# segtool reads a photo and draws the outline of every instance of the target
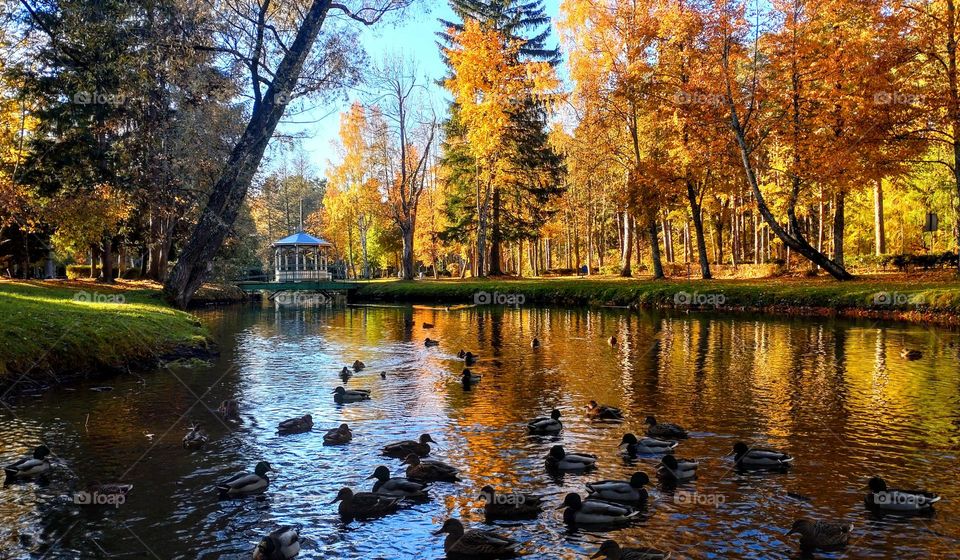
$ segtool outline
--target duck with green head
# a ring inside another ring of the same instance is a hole
[[[648,493],[644,486],[650,483],[649,475],[638,471],[633,474],[629,480],[607,480],[588,483],[586,486],[589,492],[589,497],[626,504],[637,505],[647,503]]]
[[[563,426],[560,420],[561,416],[561,412],[557,409],[553,409],[548,417],[538,417],[528,422],[528,430],[530,434],[537,435],[544,435],[555,434],[561,431]]]
[[[492,485],[486,485],[481,489],[479,497],[484,503],[484,510],[487,520],[496,520],[527,519],[537,517],[542,511],[543,497],[533,494],[516,492],[508,493],[497,493]]]
[[[583,499],[576,493],[567,494],[561,507],[564,511],[563,516],[564,522],[569,525],[612,526],[620,526],[630,523],[641,513],[631,506],[590,497]]]
[[[366,479],[375,479],[376,481],[371,491],[385,495],[416,500],[424,500],[428,498],[426,483],[419,482],[402,477],[392,477],[389,469],[382,465],[377,467],[372,475]]]
[[[216,488],[221,498],[227,498],[247,496],[263,493],[267,488],[270,482],[265,473],[274,471],[268,462],[262,461],[256,465],[254,473],[240,473],[218,484]]]
[[[732,454],[735,459],[735,463],[738,469],[745,470],[779,470],[784,471],[788,469],[794,459],[791,455],[774,450],[756,447],[751,448],[742,442],[738,442],[734,445]]]
[[[648,437],[637,438],[633,433],[626,433],[622,438],[621,442],[618,447],[629,457],[634,457],[638,455],[654,455],[668,453],[678,446],[678,442]]]
[[[927,513],[932,511],[935,504],[941,500],[940,495],[922,490],[907,490],[892,488],[888,488],[886,482],[882,478],[875,476],[868,481],[869,492],[865,498],[865,503],[867,507],[873,510],[904,514]]]
[[[697,475],[698,462],[684,459],[679,459],[669,454],[662,457],[660,465],[657,468],[657,474],[660,479],[667,483],[683,483],[694,479]]]
[[[253,556],[253,560],[291,560],[299,555],[300,549],[300,541],[298,528],[290,526],[284,526],[272,532],[261,540],[254,549]]]
[[[23,458],[11,464],[4,467],[5,477],[7,482],[30,479],[38,477],[48,472],[51,467],[50,461],[48,457],[51,453],[47,446],[42,444],[35,448],[31,456]]]
[[[349,390],[339,385],[333,392],[335,402],[339,404],[359,402],[366,400],[370,400],[371,396],[370,390],[354,389]]]

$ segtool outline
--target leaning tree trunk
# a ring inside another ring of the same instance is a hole
[[[196,291],[202,284],[212,262],[236,219],[254,174],[259,166],[266,148],[286,108],[286,100],[294,89],[306,58],[311,50],[332,4],[332,0],[314,0],[305,16],[294,40],[284,55],[262,100],[256,103],[247,126],[231,154],[212,190],[207,203],[164,287],[164,296],[175,306],[185,309]]]
[[[695,190],[691,181],[687,181],[687,195],[693,218],[701,274],[703,279],[712,279],[712,275],[710,270],[705,239],[702,215],[702,208],[697,198]]]

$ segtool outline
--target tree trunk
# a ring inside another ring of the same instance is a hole
[[[113,239],[109,236],[105,236],[102,242],[102,249],[100,253],[101,265],[100,270],[100,274],[98,281],[106,283],[113,283]]]
[[[875,243],[875,254],[879,256],[886,253],[886,247],[884,225],[883,194],[882,179],[877,179],[874,191],[874,209]]]
[[[845,194],[842,190],[836,193],[834,208],[833,233],[833,261],[838,265],[844,267],[844,250],[845,226]]]
[[[632,277],[632,269],[633,233],[632,221],[627,210],[624,210],[622,220],[622,229],[621,264],[620,277]]]
[[[236,219],[254,174],[258,168],[268,144],[286,108],[286,99],[295,88],[305,60],[311,50],[331,6],[332,0],[314,0],[306,14],[293,41],[284,55],[262,100],[255,102],[248,125],[239,139],[213,188],[200,217],[180,255],[176,266],[164,286],[164,296],[175,306],[185,309],[196,291],[202,284],[212,262]]]
[[[647,229],[649,238],[654,279],[661,279],[665,278],[659,246],[658,233],[657,225],[655,219],[651,217],[648,221]]]
[[[687,195],[691,210],[694,226],[701,274],[703,279],[712,279],[706,245],[701,206],[694,188],[692,182],[687,181]]]
[[[93,279],[97,279],[99,276],[101,253],[101,248],[99,244],[92,244],[90,250],[91,259],[90,260],[90,273],[89,278]]]
[[[403,271],[403,280],[413,280],[415,276],[414,265],[414,233],[415,221],[411,216],[401,229],[402,241],[402,254],[401,263]]]

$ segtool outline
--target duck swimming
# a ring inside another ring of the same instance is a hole
[[[645,422],[647,429],[646,434],[651,437],[665,439],[688,439],[688,433],[685,429],[676,424],[668,423],[659,423],[654,416],[647,416]]]
[[[627,505],[615,503],[590,497],[584,500],[577,493],[571,493],[566,495],[561,507],[564,511],[563,518],[565,523],[577,525],[598,525],[607,526],[627,524],[639,515],[639,511]]]
[[[397,497],[401,497],[411,499],[427,499],[426,484],[414,481],[407,478],[399,477],[391,477],[389,469],[383,465],[377,467],[372,475],[367,480],[376,479],[371,492]]]
[[[458,471],[455,467],[440,461],[430,460],[422,460],[417,454],[410,454],[404,459],[403,464],[408,465],[406,472],[407,478],[420,482],[459,482]]]
[[[430,451],[429,443],[436,443],[429,434],[421,434],[418,441],[406,440],[386,445],[382,450],[382,455],[395,458],[405,458],[412,453],[422,457],[429,455]]]
[[[272,532],[261,540],[254,549],[253,556],[253,560],[291,560],[299,554],[300,549],[298,529],[291,526],[284,526]]]
[[[642,472],[635,472],[629,481],[617,480],[608,480],[589,483],[586,486],[589,493],[589,498],[596,498],[619,503],[634,504],[642,504],[647,501],[648,493],[644,486],[650,483],[648,475]]]
[[[484,501],[484,511],[488,520],[501,519],[505,520],[516,519],[526,519],[538,516],[541,512],[543,498],[539,495],[520,493],[498,494],[491,485],[486,485],[481,489],[479,497]]]
[[[219,415],[225,420],[235,422],[240,422],[239,406],[237,401],[233,399],[226,399],[219,405],[218,411]]]
[[[540,347],[542,345],[541,344],[538,338],[534,338],[531,342],[531,347],[535,349]]]
[[[370,400],[370,391],[366,390],[356,389],[348,390],[341,386],[338,386],[333,392],[334,396],[334,400],[337,404],[358,402],[365,400]]]
[[[593,420],[602,420],[608,422],[619,422],[623,420],[623,412],[617,407],[598,403],[597,401],[590,401],[590,403],[587,407],[587,417]]]
[[[342,381],[346,383],[353,375],[353,374],[348,367],[344,366],[340,372],[339,375]]]
[[[352,366],[354,371],[358,372],[365,368],[366,367],[364,363],[365,362],[359,361],[361,360],[356,360],[353,364]]]
[[[285,420],[277,425],[277,432],[281,435],[301,434],[305,432],[308,432],[313,429],[313,415],[305,414],[299,418],[290,418],[289,420]]]
[[[208,441],[209,437],[201,428],[199,423],[192,423],[186,434],[182,440],[182,448],[193,451],[201,449]]]
[[[481,380],[482,376],[477,374],[473,374],[470,369],[464,369],[461,378],[461,382],[468,384],[476,384]]]
[[[888,488],[885,481],[879,477],[872,477],[868,483],[869,492],[865,499],[866,506],[871,509],[899,513],[923,513],[931,511],[935,503],[941,500],[940,495],[920,490],[905,490]]]
[[[379,517],[391,513],[397,509],[402,498],[369,492],[362,492],[354,493],[349,487],[344,487],[338,493],[336,497],[331,503],[335,503],[339,501],[338,512],[343,519],[367,519]]]
[[[430,329],[434,328],[434,324],[425,322],[422,323],[422,328],[426,329]]]
[[[788,454],[769,449],[755,448],[749,448],[744,442],[737,442],[733,448],[733,453],[737,467],[746,470],[783,470],[789,468],[794,458]]]
[[[50,470],[51,466],[49,459],[47,457],[52,453],[46,445],[40,445],[34,449],[30,457],[23,458],[11,464],[4,467],[5,476],[7,481],[21,480],[34,478],[44,474]]]
[[[618,447],[624,450],[627,455],[632,457],[637,455],[646,454],[657,454],[668,453],[678,446],[678,442],[663,440],[649,437],[637,438],[633,433],[625,433]]]
[[[551,449],[546,458],[545,465],[548,470],[567,471],[584,471],[595,467],[597,459],[595,455],[576,453],[567,453],[562,445],[555,445]]]
[[[828,551],[842,548],[848,544],[850,534],[853,528],[853,524],[806,519],[796,519],[787,535],[797,534],[801,536],[799,544],[802,551],[824,550]]]
[[[514,557],[517,553],[517,542],[494,532],[476,529],[466,531],[461,521],[451,518],[446,520],[442,528],[433,534],[438,535],[447,533],[444,543],[444,549],[448,558],[467,559],[489,559]]]
[[[340,445],[348,443],[352,440],[352,432],[347,424],[343,423],[339,427],[328,430],[323,437],[323,441],[324,445]]]
[[[561,414],[558,409],[553,409],[549,417],[539,417],[532,420],[527,424],[529,433],[537,435],[550,434],[554,434],[560,432],[563,426],[560,420]]]
[[[661,463],[657,468],[657,476],[667,482],[685,482],[696,478],[696,472],[699,462],[675,458],[673,455],[666,455],[661,459]]]
[[[615,540],[606,540],[601,545],[600,549],[590,558],[606,558],[609,560],[666,560],[671,557],[671,553],[645,547],[621,547]]]
[[[425,339],[424,344],[427,347],[439,346],[440,342],[439,340],[433,340],[428,337],[428,338]]]
[[[901,358],[911,361],[921,359],[923,355],[922,351],[915,349],[911,349],[903,348],[900,353]]]
[[[244,496],[258,494],[264,492],[267,488],[270,482],[265,473],[273,470],[269,463],[261,461],[256,465],[254,474],[244,473],[238,474],[218,484],[216,487],[221,498],[226,498]]]

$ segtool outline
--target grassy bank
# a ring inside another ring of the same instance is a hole
[[[742,311],[784,312],[799,315],[832,315],[859,316],[947,324],[960,324],[960,281],[951,276],[876,275],[841,283],[825,278],[785,278],[730,280],[664,280],[605,278],[575,278],[502,280],[439,280],[372,282],[361,287],[354,297],[359,301],[432,302],[455,304],[474,304],[478,293],[522,294],[524,304],[600,305]]]
[[[188,354],[197,349],[204,350],[209,346],[208,334],[191,314],[172,309],[162,301],[156,288],[140,283],[120,283],[115,286],[98,285],[92,282],[28,282],[0,281],[0,387],[22,379],[25,384],[46,384],[62,375],[70,376],[119,369],[148,367],[165,356]]]

